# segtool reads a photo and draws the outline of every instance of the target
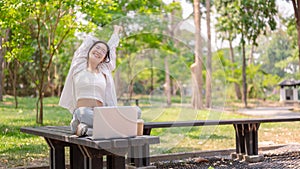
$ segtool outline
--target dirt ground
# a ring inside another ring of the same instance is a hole
[[[287,168],[296,169],[300,168],[300,145],[290,144],[292,145],[287,145],[271,150],[260,152],[260,155],[264,156],[263,161],[251,163],[242,160],[232,159],[225,156],[209,157],[199,157],[195,158],[185,159],[174,161],[158,161],[153,164],[159,169],[213,169],[246,169],[244,168],[253,169],[280,169]]]

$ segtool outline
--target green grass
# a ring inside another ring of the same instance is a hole
[[[4,98],[4,102],[0,102],[0,135],[1,139],[0,146],[0,168],[6,166],[6,167],[19,166],[23,166],[38,160],[42,158],[48,158],[48,147],[44,139],[40,137],[27,134],[20,132],[20,128],[26,126],[38,126],[35,119],[36,115],[35,106],[36,99],[32,98],[18,98],[19,105],[17,109],[15,109],[14,100],[12,97],[6,96]],[[67,111],[57,106],[58,100],[57,98],[46,98],[44,103],[45,107],[44,112],[44,125],[68,125],[71,114]]]
[[[20,127],[31,126],[38,126],[35,121],[36,112],[35,107],[36,99],[27,97],[18,98],[20,108],[14,109],[14,98],[5,95],[4,101],[0,103],[0,135],[1,139],[0,146],[0,167],[10,167],[23,166],[35,164],[48,164],[48,147],[44,139],[40,137],[27,134],[20,132]],[[232,125],[221,125],[219,126],[192,127],[153,129],[151,134],[160,137],[161,143],[156,145],[151,145],[151,155],[155,154],[179,152],[187,152],[205,150],[213,150],[235,148],[235,140],[234,129]],[[155,121],[172,121],[193,120],[197,119],[202,120],[244,118],[249,118],[251,117],[233,113],[228,113],[213,111],[199,111],[185,107],[175,107],[167,108],[158,104],[152,108],[148,105],[142,108],[143,113],[142,117],[146,122]],[[284,144],[292,142],[300,142],[300,138],[297,138],[300,134],[299,128],[300,122],[287,123],[271,123],[261,124],[259,132],[259,142],[273,142],[276,144]],[[44,125],[51,125],[64,126],[69,125],[71,118],[71,114],[66,110],[58,106],[58,97],[50,98],[44,99]]]

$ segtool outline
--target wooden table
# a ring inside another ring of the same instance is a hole
[[[100,140],[92,140],[86,137],[77,137],[71,133],[70,127],[62,126],[47,126],[43,127],[22,127],[21,131],[26,133],[44,137],[46,141],[50,148],[50,169],[65,169],[65,147],[69,147],[70,153],[70,169],[88,169],[103,168],[103,157],[106,156],[106,167],[110,169],[125,169],[126,163],[130,166],[139,167],[143,167],[147,168],[150,164],[149,145],[152,144],[159,144],[159,137],[155,136],[140,136],[129,138],[112,139]],[[124,159],[127,154],[127,161]]]

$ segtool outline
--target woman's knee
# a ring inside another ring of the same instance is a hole
[[[79,120],[81,122],[79,123],[84,123],[89,126],[92,126],[93,120],[93,109],[91,108],[85,107],[81,107],[77,109],[76,110],[74,113],[75,118]]]

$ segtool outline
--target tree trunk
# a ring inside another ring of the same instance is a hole
[[[57,88],[57,82],[56,78],[58,77],[57,70],[57,66],[55,63],[53,66],[54,71],[53,75],[54,74],[52,78],[53,79],[49,81],[51,82],[52,80],[51,87],[51,96],[54,97],[55,95],[55,91]],[[50,78],[51,78],[51,77],[49,74]]]
[[[298,39],[298,57],[299,69],[299,73],[300,71],[300,24],[298,27],[297,25]]]
[[[177,81],[173,82],[175,81],[171,79],[171,82],[172,86],[171,84],[172,88],[172,95],[175,96],[176,96],[177,90],[178,92],[179,86],[178,87],[179,84],[175,82]],[[179,83],[180,83],[180,82],[179,81]]]
[[[195,32],[195,62],[191,65],[192,83],[192,104],[193,108],[198,109],[202,109],[203,107],[202,90],[203,86],[202,73],[202,54],[201,50],[202,46],[201,33],[201,16],[199,0],[194,0],[193,6],[194,10],[194,14]]]
[[[18,108],[17,92],[17,68],[18,70],[17,65],[17,63],[15,59],[14,59],[10,62],[8,62],[7,69],[9,73],[9,80],[11,84],[13,92],[12,91],[15,101],[15,108]]]
[[[131,100],[133,95],[134,89],[133,91],[134,79],[132,79],[130,80],[129,89],[129,100]]]
[[[234,86],[237,99],[240,100],[242,99],[242,95],[239,84],[236,82],[234,82]],[[231,62],[234,63],[235,63],[234,51],[233,49],[232,42],[233,41],[229,40],[230,52]],[[234,73],[235,69],[236,68],[232,67],[232,75],[234,78]]]
[[[120,98],[122,96],[123,92],[122,93],[122,89],[121,85],[122,87],[120,75],[120,71],[118,68],[115,72],[114,80],[115,84],[117,98]]]
[[[41,85],[40,85],[38,90],[39,90],[37,103],[35,104],[37,104],[36,109],[37,107],[36,114],[37,112],[36,117],[36,123],[39,124],[43,124],[43,94],[44,96],[43,89],[43,81]]]
[[[55,74],[54,77],[51,77],[51,67],[48,71],[47,82],[47,86],[45,90],[47,93],[45,94],[51,94],[49,95],[53,97],[54,95],[54,90],[55,86],[54,88],[54,83],[51,82],[53,82],[53,78],[55,78]]]
[[[191,65],[192,79],[192,104],[193,108],[197,109],[201,109],[203,108],[202,89],[202,63],[199,61],[197,61]]]
[[[5,41],[6,43],[9,39],[11,35],[11,31],[12,30],[8,29],[5,31],[5,35],[4,37],[0,37],[0,101],[3,101],[4,84],[5,83],[4,66],[5,62],[4,61],[4,56],[6,52],[6,49],[2,46]]]
[[[123,87],[120,75],[120,69],[116,69],[115,72],[114,80],[116,93],[117,97],[118,98],[119,98],[124,94],[124,90],[122,90],[122,85]],[[118,51],[118,56],[122,56],[123,55],[122,51]]]
[[[254,62],[253,54],[254,50],[254,46],[252,43],[251,47],[250,58],[249,56],[248,65],[255,63]]]
[[[298,35],[298,56],[299,70],[300,72],[300,9],[299,4],[300,6],[300,0],[294,1],[296,0],[292,0],[294,11],[294,13],[296,21],[296,27]]]
[[[128,55],[129,56],[127,60],[128,69],[127,76],[129,84],[128,89],[129,95],[129,99],[131,99],[133,94],[133,76],[132,65],[131,67],[132,63],[132,56]],[[136,44],[136,40],[135,39],[133,43],[134,45]]]
[[[18,108],[17,90],[17,79],[18,75],[17,77],[18,64],[16,59],[15,58],[11,61],[13,62],[8,63],[8,67],[9,75],[11,81],[12,89],[13,87],[13,92],[15,103],[15,108]],[[4,40],[5,42],[9,40],[11,36],[11,30],[9,29],[7,29],[6,34],[6,39]],[[12,49],[7,49],[10,50]]]
[[[153,65],[154,67],[153,62],[153,56],[150,56],[151,68],[151,82],[150,91],[151,93],[154,89],[154,70]]]
[[[207,32],[208,39],[207,44],[207,51],[206,68],[207,71],[206,72],[206,106],[207,108],[211,108],[212,105],[211,104],[212,86],[212,65],[211,61],[212,57],[211,48],[211,38],[210,17],[210,0],[206,0],[206,14]]]
[[[165,83],[164,87],[165,91],[165,94],[167,98],[166,102],[167,104],[167,106],[171,106],[171,97],[172,97],[170,74],[168,59],[168,56],[165,56],[164,60],[165,68]],[[169,19],[170,23],[170,29],[168,31],[172,39],[173,37],[174,39],[174,28],[175,26],[173,22],[173,17],[175,14],[175,10],[173,9],[171,13],[171,15]],[[176,0],[173,0],[173,4],[175,1]]]
[[[244,106],[247,107],[247,87],[246,72],[246,63],[245,48],[245,43],[242,43],[242,57],[243,55],[242,63],[243,61],[242,66],[242,72],[243,88],[243,98]],[[242,37],[243,39],[243,34]]]
[[[36,75],[38,76],[39,83],[37,84],[38,92],[38,101],[36,109],[37,113],[37,117],[36,122],[39,124],[43,124],[43,99],[46,86],[44,86],[45,81],[46,73],[48,70],[44,70],[43,72],[43,65],[42,56],[41,56],[40,57],[41,61],[40,59],[39,66],[41,71],[40,74]],[[41,54],[42,52],[40,49],[40,56]]]
[[[164,59],[165,65],[165,84],[164,89],[165,87],[165,92],[167,99],[167,106],[171,106],[171,86],[170,75],[168,63],[168,59],[167,55]]]
[[[40,114],[38,124],[43,124],[43,96],[44,98],[43,93],[44,95],[43,91],[40,95],[40,100],[39,98],[40,102],[40,112],[39,110]]]
[[[4,57],[4,53],[2,45],[3,38],[0,36],[0,101],[3,101],[3,80],[4,82],[3,77],[3,65]]]
[[[16,110],[18,108],[18,104],[17,91],[17,81],[18,77],[17,79],[18,75],[17,77],[18,64],[16,60],[14,58],[14,62],[13,77],[13,91],[15,102],[15,106]]]

